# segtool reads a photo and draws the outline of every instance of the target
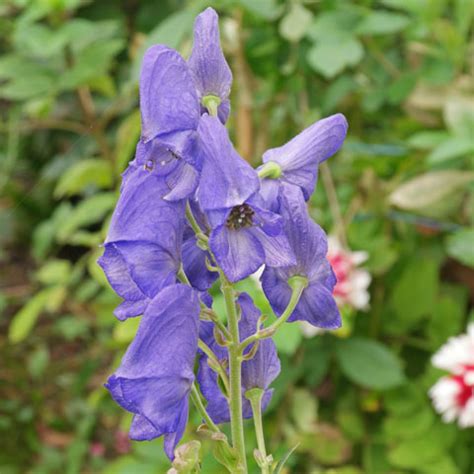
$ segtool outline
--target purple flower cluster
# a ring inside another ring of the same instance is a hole
[[[318,165],[341,148],[347,129],[347,122],[341,113],[316,122],[285,145],[264,152],[262,166],[256,171],[236,153],[225,127],[230,111],[231,72],[220,47],[217,13],[209,7],[196,18],[193,49],[187,62],[177,51],[161,45],[152,46],[144,55],[140,81],[140,105],[142,117],[142,131],[135,158],[124,173],[120,195],[99,262],[114,290],[124,300],[114,311],[118,319],[141,316],[138,332],[116,371],[105,384],[118,404],[134,414],[130,435],[134,440],[147,440],[164,435],[166,452],[171,459],[186,426],[190,391],[195,379],[193,371],[196,355],[200,358],[197,379],[211,417],[218,424],[229,420],[228,400],[219,387],[217,376],[197,348],[199,337],[213,350],[218,359],[225,361],[228,351],[213,339],[213,323],[199,320],[202,308],[210,304],[209,290],[218,276],[213,267],[219,267],[228,281],[234,282],[244,279],[264,265],[262,287],[276,314],[281,315],[292,297],[288,279],[294,276],[306,277],[308,284],[289,320],[304,320],[322,328],[337,328],[341,323],[332,293],[336,279],[326,258],[327,244],[325,233],[309,217],[306,204],[316,184]],[[242,366],[243,392],[256,387],[264,389],[263,408],[271,398],[270,384],[279,373],[279,362],[273,342],[267,339],[260,342],[257,350],[250,345],[246,350],[255,352]],[[259,330],[259,314],[248,295],[242,293],[236,301],[241,313],[239,325],[241,340]],[[206,245],[196,235],[186,218],[186,207],[202,231]],[[250,403],[243,398],[245,418],[251,416]],[[190,285],[178,283],[183,270]]]

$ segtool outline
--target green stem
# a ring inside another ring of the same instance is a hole
[[[220,430],[217,426],[212,420],[205,408],[200,395],[195,384],[193,383],[190,395],[192,401],[198,411],[206,423],[209,428],[210,429],[215,432],[220,432]]]
[[[250,402],[252,409],[254,423],[258,449],[261,455],[260,461],[261,473],[264,474],[270,474],[268,463],[263,429],[261,403],[264,392],[261,388],[255,388],[246,392],[245,396]]]
[[[213,363],[213,367],[215,366],[217,372],[221,378],[227,393],[228,394],[230,393],[229,380],[226,372],[222,366],[219,362],[216,356],[206,343],[199,338],[198,345],[199,347],[207,356]]]
[[[287,306],[281,316],[272,324],[266,328],[259,330],[254,334],[246,338],[240,345],[240,353],[242,354],[245,348],[258,340],[272,337],[279,328],[281,326],[286,322],[293,312],[299,301],[304,290],[308,285],[308,281],[306,277],[296,275],[292,277],[287,281],[292,290],[291,296]]]
[[[231,342],[228,348],[229,358],[229,370],[230,392],[229,403],[230,407],[231,429],[233,446],[236,450],[240,461],[245,472],[247,472],[244,434],[243,425],[241,382],[241,367],[242,361],[240,355],[240,342],[237,311],[235,303],[235,294],[232,285],[221,271],[221,290],[224,296],[228,319],[228,328],[231,335]]]

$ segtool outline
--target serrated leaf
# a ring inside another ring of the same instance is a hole
[[[345,340],[340,340],[336,346],[336,356],[339,362],[342,372],[351,380],[356,383],[369,388],[383,390],[391,388],[401,384],[404,380],[403,372],[398,358],[391,352],[389,348],[376,341],[360,338],[352,338]]]
[[[403,209],[415,211],[423,209],[427,207],[435,205],[461,189],[474,180],[474,173],[454,170],[445,170],[429,172],[416,177],[404,183],[400,186],[391,194],[389,199],[391,204]]]
[[[56,197],[71,196],[80,193],[90,186],[101,189],[112,187],[113,181],[113,171],[110,163],[102,159],[86,159],[79,161],[70,167],[61,177],[56,186],[54,193]]]
[[[307,9],[299,3],[292,3],[286,15],[284,16],[279,25],[279,34],[285,39],[291,42],[298,42],[304,37],[313,19],[313,15],[311,11]]]

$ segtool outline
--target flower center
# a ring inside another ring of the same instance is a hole
[[[230,229],[235,230],[252,226],[253,222],[253,215],[255,214],[251,207],[246,204],[244,204],[237,206],[233,207],[226,222],[226,226]]]

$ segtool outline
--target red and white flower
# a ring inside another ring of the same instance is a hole
[[[354,252],[344,249],[336,237],[329,236],[328,241],[328,252],[327,257],[337,277],[337,283],[334,289],[334,295],[339,306],[348,305],[357,310],[366,310],[369,306],[370,295],[368,289],[371,281],[371,277],[368,271],[359,267],[363,263],[368,259],[368,253],[363,251],[356,251]]]
[[[438,413],[442,414],[442,419],[447,423],[457,420],[461,428],[474,426],[474,322],[468,326],[467,333],[459,336],[450,338],[432,357],[432,364],[436,367],[448,371],[449,375],[444,376],[431,388],[429,393],[433,401],[433,405]]]

